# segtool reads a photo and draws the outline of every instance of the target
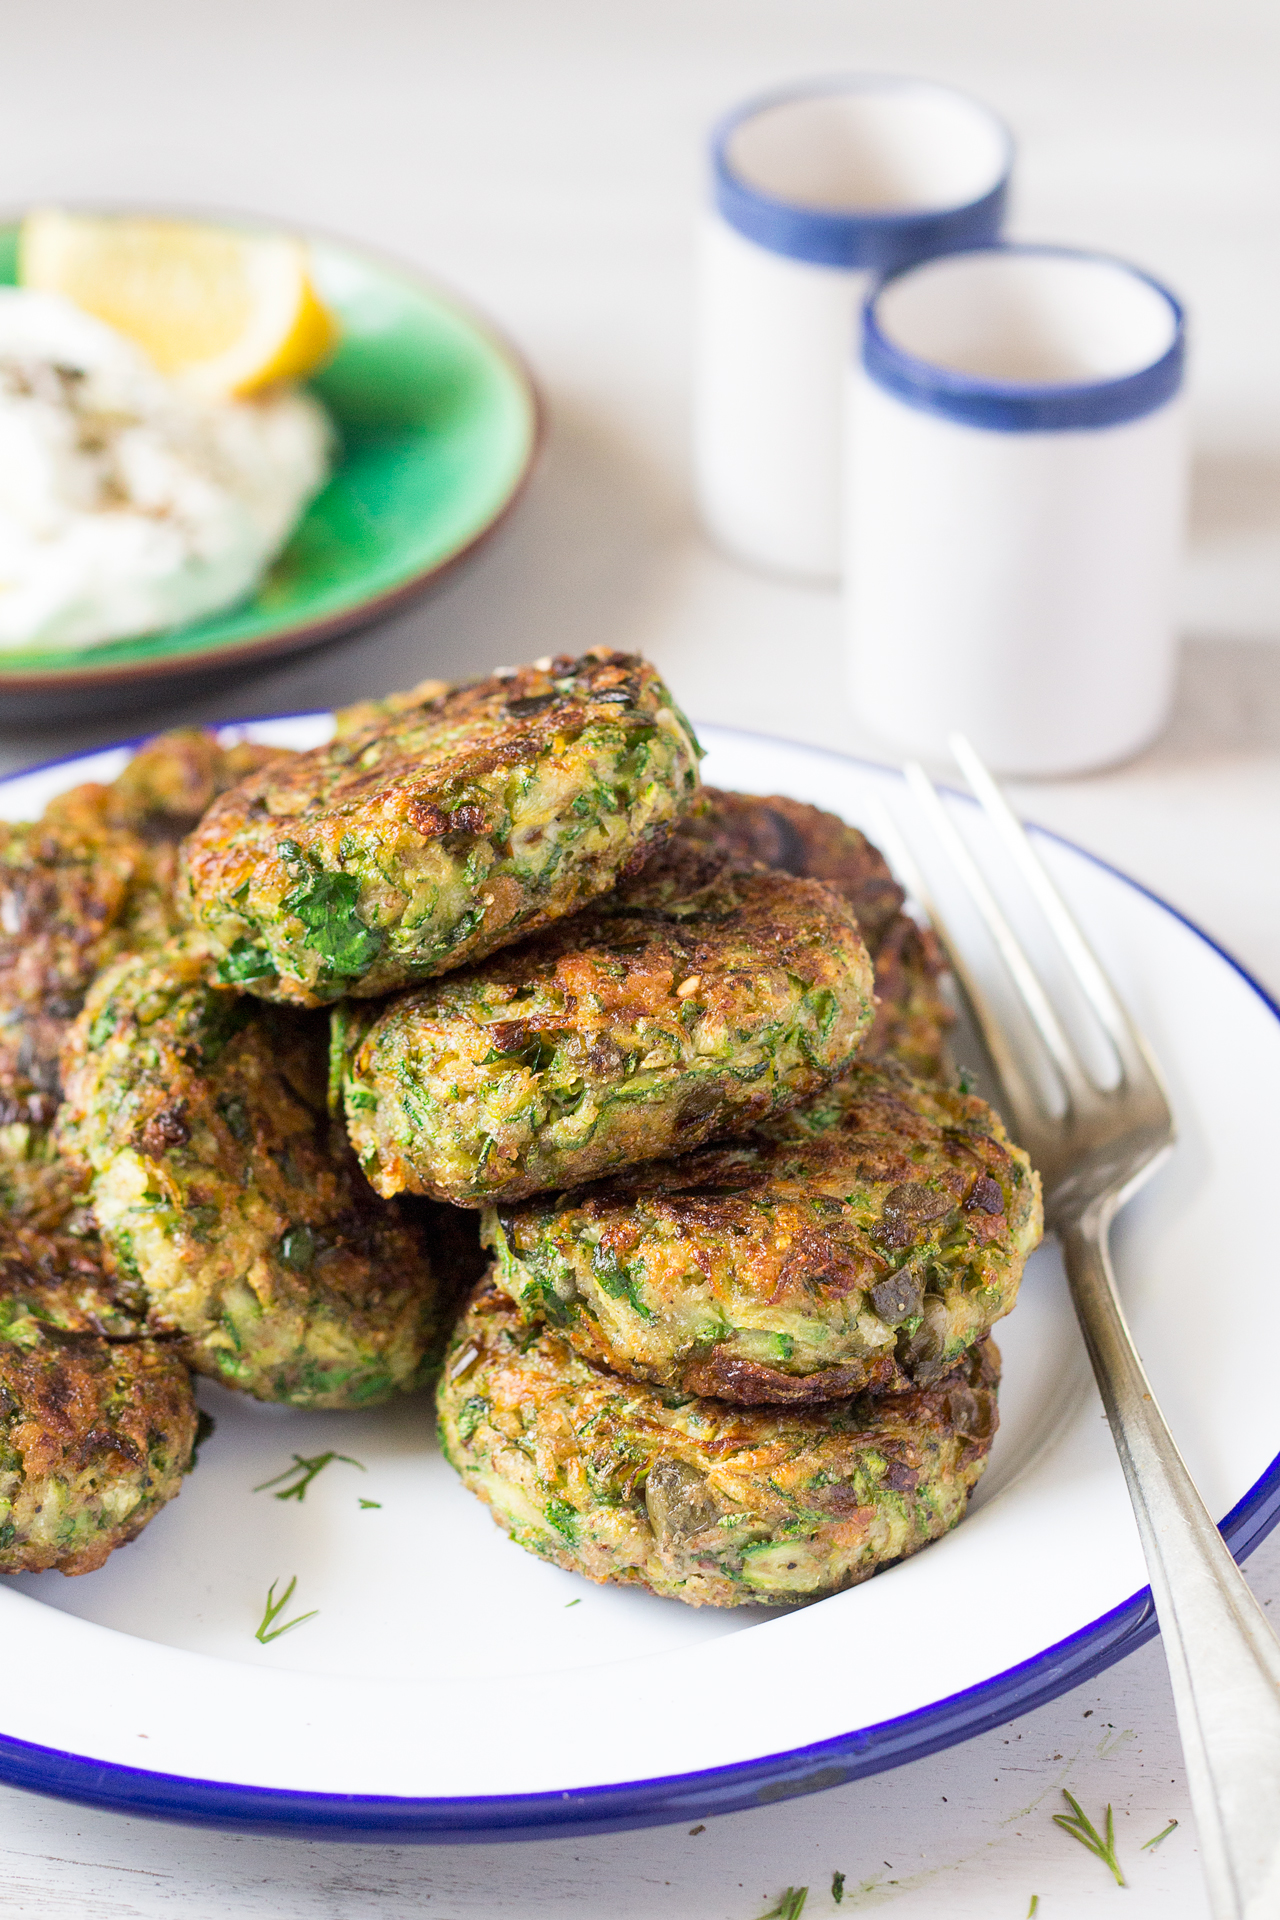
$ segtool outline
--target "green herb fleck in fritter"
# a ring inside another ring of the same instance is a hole
[[[54,1225],[77,1203],[76,1183],[57,1154],[47,1131],[61,1097],[58,1053],[93,977],[117,954],[165,943],[180,923],[173,895],[178,843],[214,796],[279,753],[246,743],[222,748],[213,735],[194,729],[158,737],[144,746],[112,784],[85,784],[54,798],[40,822],[0,823],[0,1207],[35,1224]]]
[[[215,798],[268,765],[295,757],[290,750],[244,741],[223,746],[213,731],[198,728],[178,729],[147,740],[111,784],[86,783],[56,797],[46,809],[45,822],[60,824],[90,837],[106,832],[131,835],[143,849],[125,912],[121,947],[133,951],[163,945],[185,926],[185,906],[178,889],[178,844],[197,824]]]

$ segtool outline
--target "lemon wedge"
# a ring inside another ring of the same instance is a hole
[[[282,380],[304,378],[328,356],[338,339],[338,326],[314,290],[306,244],[287,236],[256,236],[199,224],[151,218],[77,215],[51,209],[31,212],[21,226],[18,273],[22,285],[61,294],[137,343],[161,371],[206,399],[247,395]]]

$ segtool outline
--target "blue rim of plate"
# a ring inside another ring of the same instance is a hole
[[[61,1751],[0,1734],[0,1783],[118,1813],[193,1825],[315,1840],[455,1844],[602,1834],[758,1808],[829,1789],[927,1757],[1046,1704],[1134,1652],[1159,1632],[1150,1588],[1143,1588],[1120,1605],[1026,1661],[963,1691],[905,1715],[798,1749],[692,1773],[559,1792],[454,1798],[332,1794],[250,1786],[153,1772]],[[1237,1561],[1245,1560],[1280,1521],[1280,1460],[1280,1454],[1222,1521],[1221,1533]],[[1279,1022],[1280,1005],[1237,959],[1185,914],[1123,870],[1047,828],[1034,830],[1118,879],[1181,923],[1232,969]],[[849,765],[897,775],[895,767],[803,742],[724,726],[737,737],[797,748]],[[225,722],[236,727],[316,716],[312,710]],[[23,770],[34,774],[88,756],[79,752]],[[143,735],[113,744],[134,747]]]

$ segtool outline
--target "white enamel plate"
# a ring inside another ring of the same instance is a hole
[[[1001,1433],[967,1521],[943,1540],[863,1586],[791,1614],[703,1610],[586,1583],[511,1546],[438,1455],[429,1399],[362,1414],[298,1413],[200,1386],[217,1426],[180,1498],[96,1574],[19,1576],[0,1583],[0,1638],[10,1651],[0,1703],[0,1779],[136,1814],[314,1836],[445,1840],[599,1830],[697,1817],[831,1786],[965,1738],[1079,1683],[1155,1630],[1130,1507],[1052,1247],[1030,1262],[1017,1311],[996,1330],[1005,1361]],[[1280,1413],[1264,1394],[1240,1391],[1240,1355],[1280,1344],[1280,1296],[1257,1194],[1272,1187],[1271,1115],[1280,1074],[1280,1018],[1260,988],[1173,910],[1089,856],[1044,834],[1038,844],[1168,1073],[1181,1134],[1175,1157],[1123,1215],[1115,1246],[1126,1306],[1158,1395],[1206,1500],[1242,1556],[1280,1516]],[[879,807],[902,796],[896,774],[813,750],[708,727],[706,777],[715,784],[812,800],[876,831]],[[0,783],[0,815],[33,816],[58,789],[117,771],[123,748]],[[254,1637],[270,1584],[297,1579],[289,1616],[316,1608],[307,1624],[264,1647]],[[339,1453],[298,1503],[252,1490],[290,1463],[291,1456]],[[254,737],[307,746],[328,736],[329,720],[311,716],[249,727]],[[628,1710],[582,1713],[594,1699]]]

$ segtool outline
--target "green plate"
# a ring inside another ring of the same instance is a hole
[[[342,323],[341,345],[329,365],[310,383],[335,420],[342,445],[333,475],[250,600],[185,626],[91,648],[0,652],[0,716],[45,718],[82,710],[84,692],[134,688],[141,682],[197,675],[207,679],[250,659],[297,650],[362,626],[415,595],[481,541],[512,504],[532,465],[539,433],[539,404],[528,371],[510,345],[456,300],[398,267],[322,238],[311,242],[316,286]],[[0,226],[0,284],[16,281],[17,226]]]

